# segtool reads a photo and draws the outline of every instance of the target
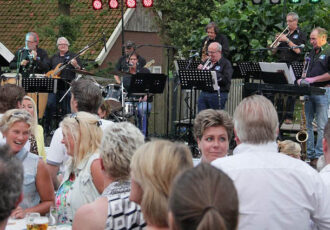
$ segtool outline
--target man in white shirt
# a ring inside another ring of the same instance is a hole
[[[320,175],[328,189],[330,190],[330,122],[328,121],[324,129],[324,136],[322,142],[323,147],[324,157],[326,164],[326,166],[320,171]]]
[[[330,198],[329,193],[318,173],[303,161],[278,153],[276,139],[278,132],[278,119],[276,111],[271,102],[263,96],[257,95],[245,98],[238,106],[234,114],[234,128],[235,138],[237,145],[232,156],[215,160],[211,164],[227,173],[233,181],[237,190],[239,198],[239,229],[249,230],[262,229],[311,229],[311,219],[319,229],[330,229]]]
[[[91,113],[96,114],[102,102],[102,94],[100,88],[96,84],[89,80],[83,79],[77,81],[73,81],[71,85],[71,98],[70,105],[72,114],[79,111],[83,111]],[[63,136],[62,129],[59,127],[55,132],[52,138],[48,152],[46,160],[47,164],[47,168],[51,175],[54,185],[55,189],[57,189],[60,183],[58,180],[57,175],[59,171],[63,171],[64,164],[69,157],[66,150],[65,146],[61,143]],[[109,125],[113,123],[108,120],[101,119],[102,123],[101,127],[103,130]]]

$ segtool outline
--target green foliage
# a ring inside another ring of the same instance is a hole
[[[157,12],[161,12],[161,20],[160,17],[157,21],[157,23],[160,28],[160,33],[162,38],[165,43],[170,44],[177,46],[181,48],[183,52],[187,52],[190,49],[199,47],[201,42],[201,33],[194,29],[201,28],[202,32],[204,26],[202,22],[205,21],[205,17],[213,10],[215,5],[213,0],[202,0],[204,1],[196,0],[156,0],[154,4],[153,10]]]
[[[272,5],[267,1],[260,5],[253,5],[251,0],[239,0],[213,1],[207,0],[202,2],[197,0],[159,0],[155,2],[155,10],[162,13],[162,20],[157,21],[161,28],[161,35],[165,41],[180,48],[185,54],[188,49],[201,49],[201,39],[206,35],[204,29],[205,25],[211,21],[217,21],[221,32],[227,36],[230,42],[230,49],[233,62],[251,60],[261,60],[261,55],[249,49],[265,48],[272,43],[276,33],[281,32],[287,26],[283,22],[284,17],[283,19],[283,3],[279,5]],[[299,4],[287,4],[287,12],[293,11],[300,15],[300,26],[307,36],[313,27],[318,26],[323,27],[329,31],[330,14],[328,13],[329,9],[325,0],[318,4],[311,4],[306,0]],[[273,57],[272,55],[262,54],[262,59],[271,61]]]

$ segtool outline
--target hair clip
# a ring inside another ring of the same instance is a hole
[[[97,124],[98,128],[99,127],[102,125],[102,121],[100,120],[98,120],[96,124]]]

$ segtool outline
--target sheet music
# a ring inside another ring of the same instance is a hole
[[[290,66],[290,71],[286,63],[279,63],[271,62],[273,63],[263,62],[259,62],[260,67],[263,72],[268,72],[275,73],[283,71],[285,76],[288,83],[289,84],[294,84],[295,79],[296,79],[292,69]]]
[[[214,90],[217,91],[219,87],[218,84],[217,78],[216,71],[209,71],[211,72],[212,80],[213,85],[212,85]]]

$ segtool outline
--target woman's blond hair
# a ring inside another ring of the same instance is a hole
[[[72,135],[74,142],[74,155],[73,159],[74,167],[78,166],[84,159],[89,157],[89,156],[97,151],[100,145],[102,137],[102,130],[100,127],[101,123],[100,119],[96,115],[86,112],[77,112],[77,113],[69,115],[63,119],[60,125],[62,127],[63,131],[66,135]]]
[[[300,158],[301,154],[301,146],[297,143],[293,141],[289,140],[286,140],[282,141],[278,141],[278,148],[279,152],[284,153],[287,155],[291,156],[295,158]]]
[[[143,191],[141,202],[141,208],[145,219],[149,224],[161,227],[168,227],[167,215],[168,207],[168,198],[172,182],[177,175],[187,169],[193,167],[191,152],[187,146],[181,143],[175,143],[164,140],[154,140],[156,141],[149,142],[141,146],[135,153],[132,158],[131,165],[132,178],[139,184]]]
[[[100,153],[106,173],[110,176],[115,180],[125,180],[129,179],[130,175],[130,165],[131,159],[134,153],[137,148],[144,144],[144,136],[138,128],[132,124],[128,122],[120,122],[118,123],[114,123],[110,126],[109,126],[104,130],[101,147],[100,148]]]
[[[13,109],[5,112],[0,121],[0,131],[3,133],[7,132],[12,126],[15,122],[24,122],[29,125],[29,130],[31,133],[32,121],[32,117],[28,111],[21,109]]]
[[[38,128],[38,117],[36,104],[34,100],[30,97],[28,96],[24,96],[23,98],[23,102],[24,100],[28,100],[32,103],[33,111],[32,123],[31,132],[34,136],[36,136]]]

